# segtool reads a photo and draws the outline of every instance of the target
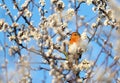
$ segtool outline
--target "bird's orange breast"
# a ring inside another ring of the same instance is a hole
[[[71,38],[69,43],[71,44],[76,43],[78,43],[80,39],[81,38]]]
[[[78,43],[80,42],[80,34],[76,32],[73,32],[71,35],[71,37],[69,43],[69,44]]]

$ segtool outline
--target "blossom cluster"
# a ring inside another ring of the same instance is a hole
[[[115,14],[116,10],[112,10],[117,6],[114,7],[105,0],[70,0],[68,6],[66,4],[64,0],[51,0],[50,2],[51,6],[50,9],[46,9],[48,3],[44,0],[39,0],[39,2],[32,0],[26,0],[20,5],[21,0],[13,0],[13,4],[18,13],[14,15],[10,12],[9,7],[5,4],[4,0],[2,0],[2,4],[0,4],[0,7],[6,10],[7,14],[10,18],[11,22],[10,22],[5,19],[0,19],[0,30],[4,35],[6,39],[3,41],[5,45],[0,42],[0,46],[2,46],[4,52],[8,51],[8,53],[11,57],[14,56],[19,56],[15,60],[16,71],[20,74],[17,78],[20,83],[28,83],[32,81],[31,71],[44,70],[49,71],[49,73],[53,78],[51,83],[61,83],[65,82],[72,83],[79,83],[86,82],[86,83],[90,80],[95,80],[92,82],[98,82],[102,80],[105,82],[111,81],[113,77],[114,79],[118,79],[120,75],[116,75],[116,72],[119,72],[119,68],[118,65],[120,64],[119,59],[120,61],[119,52],[119,45],[120,40],[117,40],[118,36],[116,37],[117,45],[113,46],[112,42],[115,42],[111,39],[114,31],[119,31],[119,21]],[[86,21],[87,16],[82,15],[79,11],[79,10],[84,2],[87,7],[89,7],[92,5],[92,13],[96,14],[95,17],[88,21]],[[79,41],[79,45],[75,44],[75,43],[70,46],[69,40],[71,35],[72,31],[80,32],[81,41]],[[96,69],[101,65],[105,65],[106,66],[105,70],[109,70],[109,72],[105,71],[104,70],[105,74],[102,73],[99,77]],[[4,53],[5,63],[1,67],[7,70],[9,62],[7,60],[6,53]],[[100,57],[102,57],[102,54],[105,54],[104,59],[99,62]],[[109,74],[110,80],[105,80],[107,74]],[[11,78],[7,78],[6,81],[10,80],[11,83],[13,82]],[[112,63],[108,65],[109,57]],[[113,55],[113,50],[116,51],[116,55]],[[101,49],[95,49],[95,45]],[[6,77],[11,77],[11,76],[7,76],[8,72],[6,71]],[[85,76],[81,77],[81,76],[84,71]],[[110,74],[113,68],[114,73]],[[12,76],[17,75],[15,72]],[[100,77],[104,74],[104,78]],[[37,63],[33,66],[32,63]],[[37,56],[34,55],[39,55],[39,59]],[[97,78],[94,77],[97,76]],[[95,52],[95,57],[94,55]]]

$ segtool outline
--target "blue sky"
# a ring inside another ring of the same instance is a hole
[[[49,74],[49,72],[47,72],[45,73],[44,70],[40,70],[42,71],[31,71],[31,73],[33,80],[32,79],[33,83],[40,83],[43,79],[44,81],[44,75],[43,77],[44,73],[46,75],[47,79],[45,81],[48,83],[50,82],[52,78]],[[81,15],[85,16],[86,17],[85,20],[86,21],[90,19],[92,19],[90,18],[96,15],[96,14],[92,12],[92,5],[87,6],[86,4],[82,4],[80,9],[78,13]],[[8,51],[7,53],[7,58],[9,61],[8,67],[9,71],[11,71],[15,68],[14,63],[15,60],[16,62],[17,58],[13,57],[8,55]],[[33,15],[32,19],[34,20],[33,23],[35,26],[38,26],[39,20],[40,22],[40,17],[38,13],[39,13],[35,7],[35,10],[33,11]],[[13,16],[16,16],[18,12],[17,10],[13,9],[13,5],[11,1],[12,0],[8,0],[7,2],[6,0],[6,3],[10,10]],[[0,8],[0,13],[1,11],[0,18],[6,19],[4,20],[10,24],[11,24],[11,22],[8,16],[4,14],[6,13],[6,11]],[[46,10],[48,10],[48,13],[46,14],[47,18],[51,13],[50,7],[50,3],[49,0],[46,0],[46,4],[47,4],[45,7]],[[71,23],[67,26],[72,30],[75,31],[75,24],[72,22],[69,22]],[[3,41],[4,37],[3,32],[0,32],[0,37],[1,37],[0,41],[2,42],[3,45]],[[0,60],[2,64],[3,62],[3,53],[1,50],[0,53],[2,56],[0,56],[1,57]],[[39,62],[40,60],[40,56],[36,56],[36,57],[37,58],[33,57],[35,59],[32,59]],[[18,21],[20,25],[21,24],[24,23],[23,19],[21,18],[22,19]],[[82,33],[84,29],[84,27],[80,29],[79,32]],[[33,64],[33,68],[34,66],[39,67],[39,65],[37,65]],[[68,3],[66,0],[65,2],[66,6]],[[23,54],[26,54],[25,50],[24,52],[23,50]],[[36,42],[32,42],[31,45],[32,45]],[[21,3],[21,5],[24,0],[20,0],[22,1]],[[67,8],[69,7],[65,6],[67,10]],[[6,42],[9,44],[10,44],[10,42]],[[2,70],[0,70],[1,72],[2,74]],[[7,51],[9,50],[7,49],[6,49]],[[34,54],[33,55],[34,57]]]
[[[85,21],[87,21],[91,19],[92,17],[93,19],[89,22],[90,24],[94,22],[96,19],[93,18],[93,17],[97,15],[97,14],[92,11],[92,9],[93,5],[89,5],[89,6],[84,3],[83,3],[80,8],[78,14],[84,16],[85,16]],[[50,83],[52,78],[49,74],[49,72],[44,72],[44,70],[40,70],[42,71],[31,71],[31,73],[33,80],[32,79],[33,83],[40,83],[43,79],[44,81],[44,77],[43,75],[45,74],[47,78],[46,81],[48,83]],[[96,51],[92,52],[92,57],[90,57],[90,61],[91,60],[97,59],[96,58],[96,54],[97,56],[101,48],[102,47],[98,46],[95,42],[92,42],[91,44],[90,42],[89,50],[93,50],[92,49]],[[39,13],[35,7],[35,11],[34,9],[33,14],[32,20],[34,20],[33,24],[36,26],[38,26],[38,24],[40,21],[40,17],[38,13]],[[14,61],[18,59],[17,58],[9,56],[7,51],[7,59],[8,59],[10,63],[8,65],[8,69],[9,67],[10,71],[16,67],[12,65],[14,65]],[[6,3],[11,11],[11,12],[13,16],[17,15],[17,10],[13,9],[12,0],[7,0]],[[6,12],[0,8],[0,18],[6,19],[4,20],[9,23],[10,25],[11,23],[11,22],[8,16],[5,15]],[[51,0],[46,0],[46,4],[45,9],[49,11],[48,12],[46,15],[47,18],[51,13],[52,13],[50,9],[50,3],[49,1]],[[74,22],[70,22],[68,26],[68,28],[69,28],[73,31],[75,31],[75,24]],[[31,55],[34,55],[31,57],[33,57],[32,59],[39,62],[40,60],[41,62],[41,58],[40,56],[36,56],[35,54],[32,53]],[[0,32],[0,43],[1,41],[3,45],[4,36],[4,33],[2,32]],[[4,54],[1,50],[0,52],[0,64],[3,63],[3,54]],[[101,62],[105,56],[103,53],[100,57],[100,58],[97,63],[97,64],[101,63]],[[82,33],[84,31],[85,27],[81,27],[79,30],[79,33]],[[24,23],[23,19],[21,19],[18,21],[19,23],[20,24]],[[34,63],[32,67],[37,66],[35,67],[39,67],[39,65],[34,65]],[[68,4],[67,0],[65,0],[65,4],[67,5]],[[29,45],[32,45],[36,42],[34,41]],[[23,50],[23,54],[26,54],[27,52]],[[11,44],[10,41],[9,43],[7,39],[6,39],[7,41],[5,41],[9,44]],[[83,56],[83,58],[89,57],[90,56]],[[85,55],[89,55],[89,51],[88,53],[85,53]],[[2,73],[2,69],[0,69],[0,73]],[[22,1],[21,4],[22,4],[24,0],[20,0]],[[66,9],[68,8],[66,5]],[[44,64],[43,66],[45,67]],[[35,0],[37,1],[39,0]],[[8,50],[7,48],[6,50]],[[35,55],[35,57],[33,56]],[[48,67],[47,65],[46,67]],[[1,0],[0,1],[1,3]]]

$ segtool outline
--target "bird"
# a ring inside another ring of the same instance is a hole
[[[74,61],[77,65],[79,61],[79,59],[80,59],[82,54],[82,50],[80,49],[81,43],[81,35],[77,32],[72,32],[69,42],[68,49],[68,54],[69,52],[70,56],[68,56],[69,61]]]

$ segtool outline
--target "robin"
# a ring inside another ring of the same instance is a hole
[[[80,48],[81,42],[81,35],[77,32],[73,32],[71,35],[69,42],[69,46],[68,51],[70,55],[70,56],[67,58],[71,59],[75,60],[75,64],[77,60],[77,64],[80,57],[81,59],[81,54],[82,52]],[[70,58],[70,57],[71,57],[72,58]],[[70,60],[70,61],[71,61],[72,60]]]

